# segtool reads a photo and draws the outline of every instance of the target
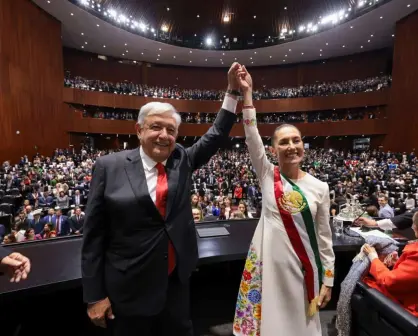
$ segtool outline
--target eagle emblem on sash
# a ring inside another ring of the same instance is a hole
[[[278,202],[281,208],[288,212],[292,214],[298,213],[304,210],[307,205],[307,203],[304,199],[300,192],[296,191],[297,190],[294,190],[284,193],[282,197],[278,199]]]

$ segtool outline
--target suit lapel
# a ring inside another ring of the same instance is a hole
[[[140,154],[139,147],[129,153],[127,156],[127,159],[125,163],[125,170],[129,181],[135,196],[138,202],[145,208],[149,209],[153,214],[153,216],[159,216],[161,219],[161,215],[156,207],[150,196],[147,183],[143,166]]]
[[[169,158],[166,164],[166,168],[168,183],[168,190],[166,210],[166,219],[170,215],[176,196],[177,191],[179,188],[179,176],[180,176],[178,168],[179,160],[177,151],[175,150]]]

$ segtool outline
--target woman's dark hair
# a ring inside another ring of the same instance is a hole
[[[274,141],[276,140],[276,133],[282,129],[287,127],[296,129],[300,135],[301,136],[302,136],[300,131],[295,125],[284,123],[277,127],[276,128],[273,134],[272,141],[272,145],[274,145]]]
[[[247,204],[243,201],[241,201],[238,203],[244,205],[245,209],[244,214],[247,219],[248,217],[248,209]]]

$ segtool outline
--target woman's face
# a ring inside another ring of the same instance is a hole
[[[44,230],[45,232],[49,232],[50,230],[49,225],[47,224],[44,225]]]
[[[192,195],[192,202],[193,204],[197,204],[198,200],[198,198],[195,194],[193,197]]]
[[[304,154],[304,149],[303,142],[301,136],[299,132],[296,128],[290,127],[284,127],[275,133],[274,151],[281,165],[286,164],[299,164],[303,160]]]
[[[244,204],[239,204],[238,209],[240,212],[245,213],[246,208]]]
[[[230,199],[227,198],[225,201],[225,203],[226,207],[230,207],[231,206],[231,202]]]
[[[412,228],[415,234],[416,238],[418,238],[418,224],[416,221],[412,226]]]

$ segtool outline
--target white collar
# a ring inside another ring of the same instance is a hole
[[[143,164],[145,170],[150,171],[157,165],[157,162],[155,161],[145,153],[141,145],[140,150],[140,154]],[[161,163],[165,166],[167,161],[168,160],[166,160],[162,162]]]

